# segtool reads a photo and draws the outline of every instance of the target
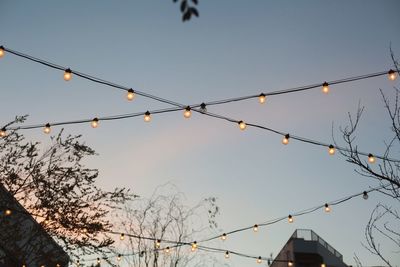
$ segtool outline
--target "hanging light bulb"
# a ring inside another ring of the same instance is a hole
[[[328,203],[325,203],[324,208],[325,212],[329,213],[331,210],[330,205],[329,207]]]
[[[131,87],[127,92],[127,93],[126,97],[128,101],[132,101],[134,99],[135,95],[135,93],[133,89]]]
[[[6,216],[8,216],[12,214],[12,211],[10,209],[6,209],[4,212]]]
[[[48,225],[50,222],[49,218],[47,216],[46,219],[42,222],[46,225]]]
[[[292,215],[289,215],[288,217],[288,221],[289,223],[293,223],[294,220]]]
[[[95,118],[91,121],[91,127],[93,128],[97,128],[99,124],[99,120],[97,117]]]
[[[197,248],[197,243],[195,240],[191,245],[191,251],[194,252]]]
[[[79,266],[80,266],[80,263],[79,258],[76,262],[76,265]],[[42,266],[44,267],[44,265]]]
[[[225,233],[224,232],[221,236],[221,240],[225,241],[227,238],[227,234]]]
[[[156,245],[155,243],[156,248],[160,248],[161,244],[161,240],[157,239],[159,240],[156,240]]]
[[[49,134],[51,131],[51,127],[49,123],[47,123],[44,128],[44,130],[43,128],[44,133]]]
[[[67,68],[64,72],[64,80],[66,81],[70,81],[72,78],[72,73],[71,69]]]
[[[286,134],[282,140],[282,144],[287,145],[289,142],[290,135],[288,134]]]
[[[225,257],[224,255],[225,259],[227,259],[231,256],[230,255],[229,251],[226,251],[225,253]]]
[[[394,70],[390,69],[388,72],[388,79],[392,81],[394,81],[397,77],[396,72]]]
[[[144,115],[144,121],[146,122],[150,122],[151,120],[151,115],[149,111],[146,111]]]
[[[120,235],[120,240],[124,240],[125,239],[125,235],[126,234],[122,233]]]
[[[258,98],[259,99],[259,103],[261,104],[265,103],[266,99],[266,95],[263,93],[261,93]]]
[[[168,254],[169,252],[170,254],[170,247],[166,247],[164,250],[164,252]]]
[[[368,162],[371,163],[375,163],[375,156],[374,158],[373,154],[370,153],[368,156]]]
[[[200,112],[205,113],[207,112],[206,104],[204,102],[200,104]]]
[[[191,116],[191,110],[190,106],[187,106],[184,111],[184,117],[186,118],[190,118]]]
[[[101,262],[100,258],[97,258],[97,264],[100,264]]]
[[[322,92],[326,94],[330,93],[329,92],[329,84],[326,82],[325,81],[322,85]]]
[[[246,123],[241,120],[241,121],[238,122],[239,127],[241,130],[245,130],[247,126]]]
[[[118,254],[117,259],[118,262],[121,261],[122,255],[120,254]]]
[[[329,155],[334,155],[335,153],[335,147],[333,145],[329,145],[328,150]]]
[[[288,263],[288,265],[289,267],[293,266],[293,261],[289,260]]]
[[[255,224],[253,227],[253,231],[256,232],[258,232],[258,224]]]
[[[0,58],[4,56],[5,54],[5,50],[3,46],[0,46]]]
[[[327,266],[323,263],[322,262],[321,267],[325,267]]]
[[[263,257],[259,256],[256,261],[259,265],[260,264],[262,263],[262,258]]]
[[[366,200],[367,200],[369,196],[368,195],[367,191],[363,191],[363,199]]]
[[[7,135],[6,128],[2,128],[0,131],[0,137],[5,137]]]

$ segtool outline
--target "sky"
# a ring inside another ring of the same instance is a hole
[[[99,1],[26,1],[0,0],[0,45],[155,95],[187,104],[271,91],[387,70],[394,66],[390,57],[390,45],[396,55],[400,54],[400,1],[220,1],[200,0],[198,8],[201,17],[182,23],[178,5],[169,0]],[[99,128],[93,129],[88,125],[72,125],[64,127],[67,133],[83,135],[83,139],[100,154],[87,161],[87,165],[100,170],[99,184],[107,189],[125,186],[142,196],[149,196],[158,185],[173,183],[186,195],[188,206],[208,196],[216,197],[221,210],[218,221],[220,233],[276,218],[374,187],[377,183],[356,173],[355,168],[339,155],[329,156],[324,148],[312,146],[292,140],[288,146],[281,145],[281,136],[253,128],[240,131],[236,125],[197,114],[185,120],[180,112],[153,116],[151,123],[144,123],[142,118],[100,123]],[[256,99],[207,108],[212,112],[332,144],[332,134],[341,142],[339,128],[348,125],[348,112],[354,113],[359,103],[366,108],[355,139],[360,150],[383,155],[385,142],[390,136],[390,127],[379,89],[393,99],[393,87],[400,81],[390,82],[385,76],[332,87],[327,96],[320,89],[271,97],[261,106]],[[9,122],[17,115],[29,114],[28,124],[32,124],[145,111],[169,106],[140,96],[131,102],[126,101],[124,92],[74,77],[70,82],[63,81],[61,72],[7,54],[0,59],[1,123]],[[342,254],[347,264],[354,265],[354,253],[367,265],[382,265],[380,261],[363,248],[365,226],[376,203],[395,204],[381,195],[371,194],[367,201],[358,198],[335,207],[329,215],[319,212],[298,218],[293,225],[283,222],[260,230],[256,237],[251,233],[242,233],[214,245],[258,256],[276,255],[296,228],[312,229]],[[37,129],[24,131],[26,139],[49,144],[50,138]],[[399,254],[391,253],[395,248],[391,243],[383,242],[382,246],[394,264],[400,262]],[[231,257],[229,266],[255,266],[253,260]]]

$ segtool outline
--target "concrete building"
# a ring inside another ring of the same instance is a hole
[[[273,261],[270,266],[273,267],[286,267],[290,266],[297,267],[349,267],[343,261],[343,256],[323,239],[311,230],[303,229],[297,229],[293,234]]]
[[[24,266],[29,267],[68,267],[69,257],[64,251],[32,216],[26,211],[6,188],[0,184],[0,267],[20,267]]]

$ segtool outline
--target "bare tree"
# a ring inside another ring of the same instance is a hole
[[[219,212],[219,208],[216,204],[216,199],[212,197],[204,199],[199,203],[192,207],[184,206],[185,199],[183,194],[178,192],[172,185],[168,184],[156,189],[150,199],[142,198],[129,202],[126,206],[124,214],[118,217],[118,221],[121,222],[121,231],[131,235],[126,237],[121,243],[126,247],[122,249],[137,256],[127,257],[123,260],[133,267],[164,266],[187,266],[189,262],[194,266],[201,263],[202,264],[213,259],[210,257],[204,258],[200,256],[198,252],[194,253],[190,251],[190,247],[186,246],[177,246],[173,243],[164,242],[168,240],[182,242],[191,242],[200,237],[204,234],[217,227],[216,217]],[[149,237],[154,240],[149,240],[138,238],[137,237]]]
[[[47,148],[42,148],[40,142],[27,142],[19,130],[9,130],[13,125],[26,121],[26,116],[21,116],[2,128],[2,134],[6,133],[0,140],[0,182],[23,207],[32,215],[35,220],[41,224],[48,234],[54,238],[70,255],[77,256],[82,253],[106,253],[115,241],[104,232],[111,231],[112,223],[109,217],[110,210],[120,208],[125,201],[132,199],[133,195],[127,189],[117,188],[111,192],[100,189],[95,183],[98,176],[98,171],[84,166],[82,162],[87,157],[95,155],[95,151],[81,141],[80,136],[64,135],[62,131],[55,136],[51,137],[51,145]],[[9,221],[14,218],[10,215]],[[19,236],[15,233],[15,239]],[[33,235],[33,232],[27,232]]]

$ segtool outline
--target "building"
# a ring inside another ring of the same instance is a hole
[[[297,229],[293,234],[273,261],[270,266],[273,267],[286,267],[290,266],[297,267],[349,267],[343,261],[343,256],[335,249],[313,231],[305,229]]]
[[[68,267],[69,257],[64,251],[51,237],[35,219],[26,211],[6,188],[0,184],[0,267],[39,267],[43,266],[48,267]]]

